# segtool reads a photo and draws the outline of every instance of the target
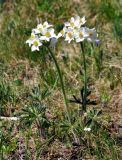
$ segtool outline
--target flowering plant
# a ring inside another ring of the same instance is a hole
[[[80,18],[79,16],[74,16],[76,17],[72,17],[69,22],[65,22],[64,25],[63,29],[57,34],[56,35],[53,25],[47,23],[49,22],[45,22],[42,24],[38,24],[36,28],[32,29],[31,37],[25,42],[28,43],[31,48],[32,51],[37,51],[41,50],[38,48],[42,46],[42,45],[46,47],[54,62],[59,75],[60,82],[64,99],[65,107],[65,111],[69,122],[71,126],[72,126],[69,108],[64,86],[63,78],[61,73],[60,68],[57,61],[55,57],[55,55],[51,49],[51,47],[54,47],[58,41],[59,38],[62,38],[69,43],[72,41],[75,41],[76,43],[80,43],[83,59],[84,71],[84,86],[82,96],[82,116],[86,111],[86,106],[88,105],[87,98],[88,94],[87,81],[87,75],[86,60],[84,46],[83,42],[86,41],[92,43],[97,43],[99,42],[98,35],[95,28],[89,29],[89,28],[85,26],[86,21],[85,17]],[[72,133],[74,137],[75,141],[77,141],[77,138],[72,127]],[[86,127],[85,126],[84,131],[91,131],[91,128]]]

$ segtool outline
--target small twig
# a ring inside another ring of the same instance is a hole
[[[10,120],[15,121],[19,120],[19,118],[17,117],[5,117],[1,116],[0,119],[1,120],[5,120],[12,121]]]
[[[122,67],[119,65],[113,64],[109,64],[109,68],[112,68],[113,67],[121,70],[122,72]]]

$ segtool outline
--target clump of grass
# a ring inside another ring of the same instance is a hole
[[[8,108],[8,105],[13,104],[14,104],[16,100],[15,96],[12,91],[9,85],[4,82],[5,81],[0,81],[0,107],[1,105],[0,110],[0,116],[2,116],[11,115],[12,111],[10,105]]]
[[[1,127],[0,134],[0,158],[3,159],[8,159],[9,155],[13,152],[14,154],[14,151],[17,147],[17,139],[16,139],[13,131],[14,125],[14,123],[11,123],[11,124],[7,122],[2,123],[1,121],[0,123],[0,129]]]

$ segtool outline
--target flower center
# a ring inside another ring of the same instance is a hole
[[[79,28],[76,26],[73,28],[76,30]]]
[[[72,22],[70,22],[70,24],[73,28],[74,27],[74,23]]]
[[[89,32],[89,36],[92,37],[93,35],[93,33],[91,32]]]
[[[51,36],[50,32],[46,32],[45,35],[47,37],[51,37]]]
[[[34,41],[33,44],[36,46],[38,46],[38,41]]]
[[[69,38],[71,39],[73,37],[71,32],[69,32],[67,33]]]
[[[83,38],[83,33],[81,32],[79,32],[79,37],[82,38]]]
[[[31,34],[31,39],[35,38],[35,35]]]

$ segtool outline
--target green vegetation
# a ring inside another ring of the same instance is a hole
[[[95,160],[121,160],[121,143],[116,140],[122,136],[120,129],[122,124],[121,94],[122,80],[122,64],[121,60],[122,56],[122,13],[121,9],[122,5],[119,1],[113,0],[85,0],[81,1],[61,0],[16,0],[12,1],[0,1],[0,89],[0,160],[17,160],[21,159],[26,160],[59,160],[78,160],[82,159]],[[31,52],[31,50],[25,42],[29,38],[32,28],[36,27],[37,23],[47,21],[55,26],[56,30],[59,31],[63,28],[63,23],[73,15],[86,16],[88,25],[92,28],[94,25],[97,30],[101,42],[99,46],[85,43],[83,47],[77,44],[59,41],[56,47],[53,51],[58,64],[60,67],[63,78],[68,105],[70,120],[69,122],[65,109],[60,82],[60,78],[48,49],[42,46],[40,52]],[[85,78],[84,69],[83,50],[85,55],[87,76]],[[84,131],[85,127],[91,128],[91,131]],[[12,120],[11,117],[17,117],[17,120]],[[84,88],[84,82],[87,82],[86,86]]]

